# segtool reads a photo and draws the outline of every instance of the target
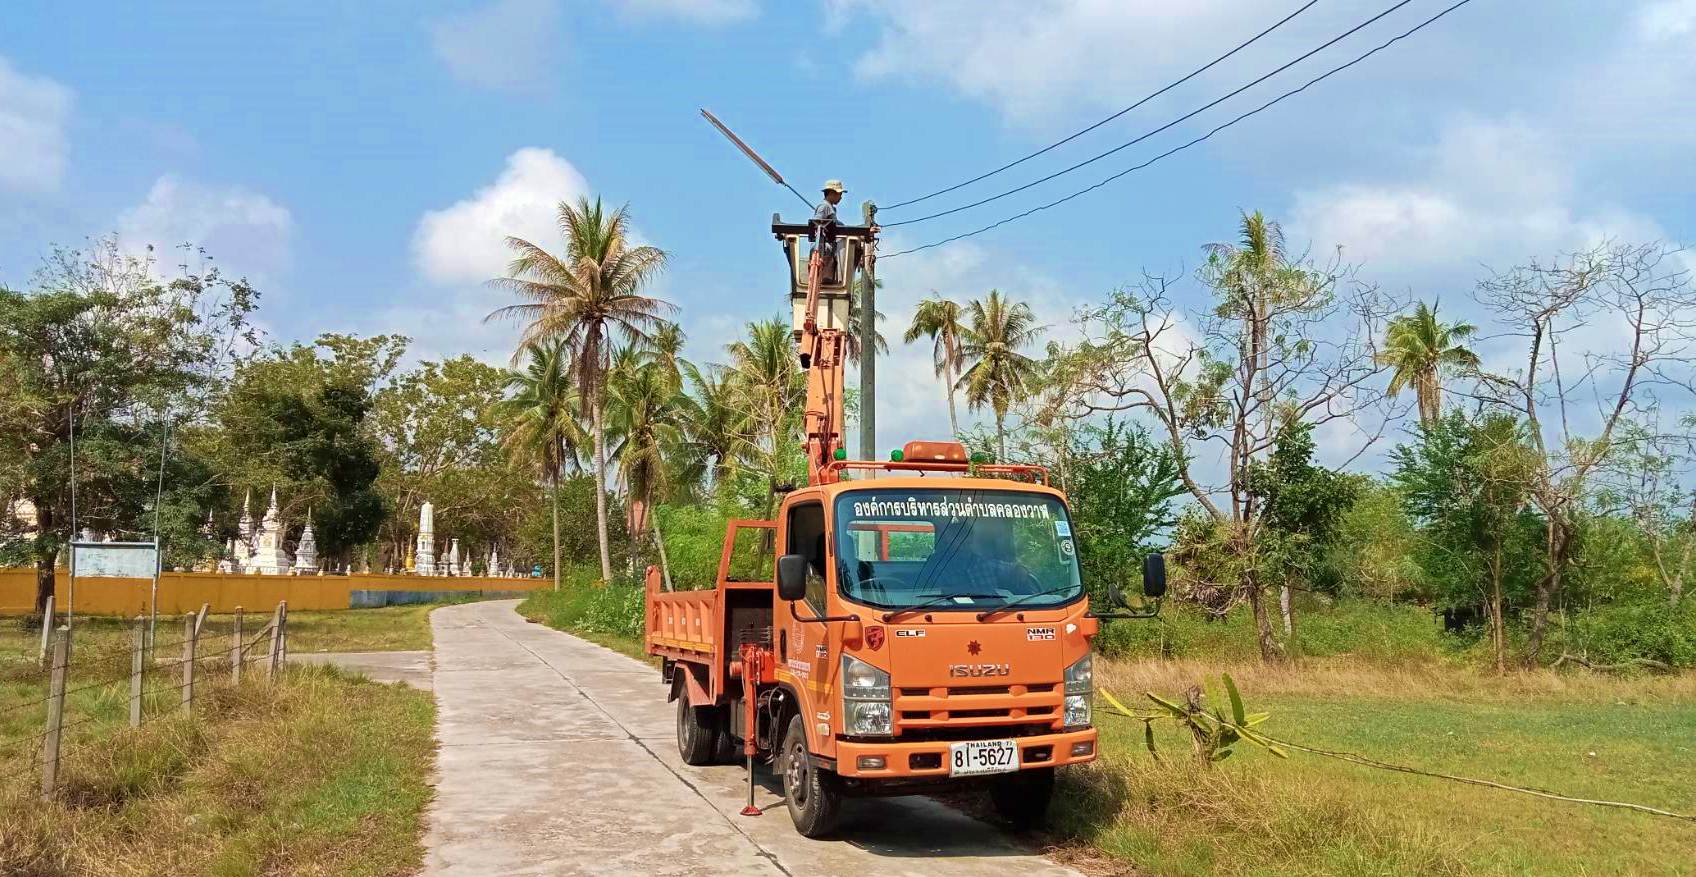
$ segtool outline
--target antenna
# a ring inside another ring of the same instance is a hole
[[[703,108],[699,111],[711,124],[769,176],[775,182],[783,186],[793,193],[811,210],[815,205],[783,179],[781,175],[707,109]]]

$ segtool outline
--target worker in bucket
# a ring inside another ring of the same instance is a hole
[[[823,187],[823,200],[817,207],[812,220],[823,243],[824,276],[832,280],[837,280],[838,252],[839,245],[834,239],[834,226],[838,221],[837,206],[841,201],[845,193],[845,188],[841,180],[827,180]]]

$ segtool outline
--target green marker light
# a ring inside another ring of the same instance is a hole
[[[839,461],[846,460],[847,458],[846,448],[840,447],[833,452],[833,458]]]
[[[896,449],[891,452],[890,456],[890,460],[894,462],[902,462],[904,459],[904,451],[900,449]]]

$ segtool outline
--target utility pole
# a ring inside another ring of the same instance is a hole
[[[860,391],[860,459],[877,460],[875,417],[875,367],[877,328],[876,315],[876,235],[867,240],[864,256],[863,293],[860,305]],[[875,228],[877,207],[872,201],[865,201],[862,208],[865,224]]]

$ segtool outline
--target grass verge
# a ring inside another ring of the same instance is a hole
[[[420,828],[433,752],[434,705],[429,695],[399,686],[370,683],[321,667],[294,667],[275,685],[251,678],[239,686],[222,679],[199,688],[194,715],[158,709],[142,728],[130,730],[122,717],[127,696],[115,691],[91,712],[92,721],[67,732],[59,797],[47,803],[38,799],[33,751],[0,762],[0,874],[393,875],[414,873],[421,862]]]
[[[1186,734],[1167,726],[1158,733],[1159,763],[1144,748],[1142,724],[1100,715],[1102,761],[1065,774],[1055,810],[1055,840],[1090,871],[1167,875],[1684,875],[1695,873],[1696,825],[1364,768],[1299,753],[1284,761],[1240,743],[1234,758],[1208,769],[1195,766]],[[1444,667],[1425,670],[1309,662],[1294,670],[1188,662],[1100,662],[1096,683],[1138,707],[1145,689],[1168,695],[1231,668],[1252,710],[1273,713],[1262,729],[1275,737],[1442,772],[1481,777],[1583,797],[1633,801],[1685,813],[1696,811],[1696,676],[1623,680],[1586,674],[1544,673],[1494,677]]]
[[[527,619],[575,635],[639,660],[652,661],[644,649],[643,632],[642,591],[639,585],[569,582],[560,590],[536,590],[518,605],[517,611]]]

